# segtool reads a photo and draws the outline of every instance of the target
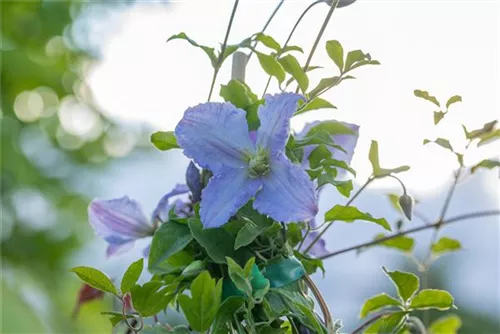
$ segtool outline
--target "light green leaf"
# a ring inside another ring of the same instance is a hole
[[[444,290],[430,289],[424,289],[419,292],[412,300],[410,306],[411,308],[420,310],[434,308],[440,310],[446,310],[453,307],[453,298],[450,293]]]
[[[477,164],[471,167],[471,173],[474,173],[478,170],[476,169],[483,168],[492,169],[496,167],[500,167],[500,161],[494,160],[487,159],[483,160]]]
[[[380,65],[380,62],[376,60],[362,60],[357,62],[353,65],[351,66],[350,70],[352,70],[359,67],[366,65]]]
[[[441,237],[437,242],[433,244],[431,249],[434,256],[435,255],[441,255],[445,253],[456,251],[461,249],[461,242],[455,239],[445,237]]]
[[[302,53],[303,53],[303,49],[301,47],[297,46],[287,46],[283,48],[282,47],[281,54],[283,54],[287,52],[296,51]]]
[[[442,147],[451,151],[451,152],[455,152],[454,151],[449,141],[449,140],[442,138],[438,138],[435,140],[424,139],[423,144],[425,145],[432,142]]]
[[[135,309],[141,316],[146,317],[152,316],[165,309],[174,297],[177,285],[175,284],[164,287],[163,282],[157,281],[150,281],[141,286],[139,285],[134,285],[130,290],[133,305]]]
[[[367,334],[397,333],[398,330],[404,326],[406,316],[409,312],[396,312],[382,317],[373,323],[365,329],[364,333]]]
[[[166,258],[163,261],[159,261],[154,267],[150,268],[150,271],[155,274],[160,275],[177,274],[184,270],[189,265],[194,261],[193,255],[189,252],[185,250],[181,250]]]
[[[440,104],[436,98],[428,93],[427,91],[418,90],[414,90],[414,94],[415,96],[431,102],[437,106],[440,107]]]
[[[229,257],[227,257],[228,272],[231,279],[235,286],[249,297],[252,296],[252,286],[250,280],[250,273],[248,273],[242,268],[232,259]],[[252,260],[255,261],[253,257],[247,264],[250,263],[250,271],[253,265]]]
[[[406,236],[400,236],[395,238],[394,238],[381,242],[376,245],[381,246],[383,246],[389,248],[396,249],[405,252],[410,252],[413,250],[414,244],[414,239],[410,237]],[[380,239],[385,237],[385,235],[383,234],[378,234],[375,238],[375,240]]]
[[[206,270],[206,265],[205,261],[200,260],[196,260],[189,264],[182,272],[182,276],[185,277],[198,276],[202,271]]]
[[[437,125],[444,117],[446,113],[445,113],[441,111],[434,111],[434,124]]]
[[[236,79],[232,79],[227,85],[221,85],[220,96],[223,97],[226,102],[229,102],[238,108],[244,109],[244,110],[259,100],[257,96],[250,89],[246,84]]]
[[[258,33],[254,35],[256,40],[260,42],[266,46],[267,47],[279,52],[281,51],[281,47],[279,43],[272,37],[263,33]]]
[[[376,312],[380,310],[385,308],[397,306],[401,306],[401,302],[397,300],[384,293],[381,293],[366,300],[361,310],[360,314],[360,318],[366,317],[369,313]]]
[[[308,93],[308,94],[311,99],[315,97],[321,93],[325,90],[336,85],[341,82],[340,81],[340,77],[336,76],[335,77],[325,78],[321,79],[317,86]]]
[[[271,76],[276,77],[278,81],[280,84],[285,80],[286,76],[286,75],[285,71],[280,63],[272,56],[264,54],[259,52],[255,52],[258,58],[259,62],[261,66],[267,74]]]
[[[185,225],[174,222],[172,221],[161,225],[159,229],[154,234],[149,255],[148,269],[154,273],[156,269],[158,269],[160,265],[171,256],[185,248],[191,241],[193,237],[192,236],[189,228]]]
[[[111,324],[112,327],[114,327],[122,321],[124,320],[124,317],[128,319],[132,319],[136,317],[135,316],[131,314],[125,314],[125,316],[120,312],[100,312],[101,315],[109,316],[109,320]]]
[[[253,242],[256,238],[268,228],[273,224],[270,220],[263,220],[253,221],[245,218],[242,222],[244,224],[236,236],[234,248],[236,250],[244,246],[246,246]]]
[[[121,283],[121,290],[122,294],[129,292],[132,287],[136,284],[142,272],[144,264],[144,259],[142,258],[137,261],[132,263],[128,268],[124,274]]]
[[[497,140],[500,139],[500,129],[497,129],[495,130],[483,135],[482,134],[478,143],[478,147],[482,146]]]
[[[378,151],[378,142],[373,140],[372,140],[369,152],[369,159],[371,163],[373,171],[373,175],[376,177],[383,177],[389,175],[393,173],[398,173],[406,171],[410,169],[410,167],[405,165],[395,168],[388,169],[382,168],[380,167]]]
[[[308,102],[308,103],[299,108],[295,114],[296,115],[302,114],[308,111],[326,108],[336,109],[338,108],[326,100],[322,99],[323,98],[316,97]]]
[[[462,325],[461,319],[456,315],[450,315],[446,316],[443,316],[432,322],[429,328],[429,334],[456,334]]]
[[[216,285],[216,280],[212,279],[208,271],[205,271],[198,276],[191,284],[190,289],[191,293],[191,297],[184,295],[180,295],[178,298],[179,303],[192,329],[196,331],[203,332],[210,328],[221,303],[222,285],[223,280],[221,278]]]
[[[190,38],[183,32],[179,33],[172,36],[166,41],[168,42],[175,39],[182,39],[187,41],[192,45],[201,49],[205,52],[210,59],[212,65],[215,69],[218,60],[216,56],[213,48],[201,45],[200,45]]]
[[[346,72],[352,69],[353,65],[358,62],[365,61],[363,60],[367,59],[367,55],[360,50],[354,50],[349,52],[348,53],[345,62],[345,72]]]
[[[176,138],[173,131],[157,131],[151,135],[150,139],[153,145],[160,150],[164,151],[169,150],[175,148],[179,148]]]
[[[402,299],[405,302],[409,300],[415,294],[419,287],[419,280],[417,276],[411,273],[404,272],[398,271],[389,271],[384,267],[382,267],[384,271],[390,278],[396,287],[399,295]]]
[[[97,289],[102,291],[111,293],[118,296],[118,292],[111,279],[102,272],[94,268],[82,266],[78,266],[71,269],[70,271],[74,272],[80,279],[89,285]]]
[[[297,82],[302,92],[305,93],[309,85],[309,80],[307,76],[297,60],[293,55],[287,55],[279,59],[279,63],[282,65],[283,69],[293,77]]]
[[[458,95],[457,95],[450,97],[447,102],[446,105],[447,110],[451,104],[455,103],[460,102],[462,101],[462,97]]]
[[[348,171],[354,176],[356,176],[356,172],[355,170],[345,163],[345,161],[339,160],[332,158],[326,158],[326,159],[322,161],[322,165],[324,166],[333,167],[331,166],[336,167],[344,169]]]
[[[330,184],[336,187],[337,191],[342,195],[346,197],[349,197],[351,192],[353,188],[352,180],[340,181],[342,180],[335,180],[334,176],[330,175],[332,174],[323,173],[318,177],[317,182],[317,188],[319,188],[326,184]]]
[[[388,222],[383,218],[373,218],[370,214],[359,211],[360,210],[353,206],[347,206],[337,205],[325,213],[325,222],[330,221],[337,221],[352,222],[356,220],[362,220],[372,222],[377,224],[390,231],[391,228]]]
[[[344,67],[344,53],[342,45],[338,41],[334,40],[327,41],[326,48],[329,57],[332,59],[339,69],[342,74]]]

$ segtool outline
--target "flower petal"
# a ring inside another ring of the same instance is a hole
[[[175,129],[175,133],[178,143],[184,150],[184,154],[192,159],[203,168],[207,168],[216,173],[223,165],[235,168],[244,166],[244,158],[245,152],[253,152],[254,148],[248,134],[248,128],[245,111],[237,108],[228,103],[221,103],[209,102],[187,109],[184,116]]]
[[[225,224],[234,214],[254,196],[261,184],[260,180],[249,178],[247,172],[244,168],[233,169],[225,167],[219,174],[213,175],[207,186],[202,193],[202,199],[200,205],[200,214],[202,223],[205,228],[211,228],[218,227]]]
[[[316,216],[318,209],[314,185],[305,171],[299,166],[292,163],[281,153],[278,157],[271,162],[271,170],[269,174],[263,178],[263,185],[262,189],[257,195],[253,205],[256,210],[263,214],[267,214],[274,219],[285,223],[311,220]]]
[[[189,192],[188,186],[183,184],[177,184],[173,190],[166,194],[161,198],[153,212],[152,216],[152,220],[154,221],[158,220],[162,222],[168,222],[169,212],[172,206],[169,203],[169,199],[174,196],[181,195]]]
[[[153,234],[153,226],[149,224],[147,219],[137,202],[126,197],[110,200],[94,200],[90,203],[88,211],[89,221],[91,225],[97,234],[111,244],[119,245]]]
[[[322,238],[321,238],[309,249],[308,254],[312,255],[316,257],[320,257],[329,253],[326,247],[326,243],[324,239]],[[304,250],[308,248],[311,243],[315,240],[318,235],[318,232],[314,231],[310,233],[309,233],[305,239],[302,249]]]
[[[194,163],[191,161],[187,169],[186,174],[186,182],[189,189],[191,191],[193,202],[199,202],[201,198],[202,185],[201,181],[200,172]]]
[[[106,256],[109,257],[121,254],[133,248],[134,244],[134,241],[129,241],[131,242],[126,242],[122,244],[109,244],[106,251]]]
[[[260,126],[257,133],[257,146],[259,147],[266,148],[274,155],[284,150],[289,133],[290,127],[290,120],[297,108],[297,103],[302,97],[301,95],[292,93],[282,93],[273,95],[265,95],[265,104],[259,107],[258,113],[260,121]]]

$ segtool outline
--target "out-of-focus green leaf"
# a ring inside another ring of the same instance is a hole
[[[337,205],[325,213],[325,221],[335,221],[352,222],[356,220],[362,220],[372,222],[377,224],[381,226],[385,229],[390,231],[391,228],[388,222],[383,218],[373,218],[370,214],[362,212],[357,208],[353,206],[347,206]]]
[[[423,144],[425,145],[429,143],[434,143],[442,147],[451,151],[452,152],[454,152],[453,148],[448,140],[444,138],[438,138],[435,140],[424,139]]]
[[[78,266],[71,269],[70,271],[74,272],[80,279],[89,285],[97,289],[102,291],[111,293],[118,296],[118,292],[111,279],[102,272],[94,268],[82,266]]]
[[[461,319],[456,315],[448,315],[439,318],[431,323],[429,330],[430,334],[456,334],[462,325]]]
[[[452,295],[448,292],[443,290],[431,289],[424,289],[417,293],[411,302],[410,307],[414,309],[418,309],[420,310],[434,308],[440,310],[447,310],[453,306],[453,299]]]
[[[433,96],[429,94],[429,92],[421,90],[414,90],[414,94],[415,96],[431,102],[437,106],[440,107],[440,104],[438,100]]]
[[[285,71],[295,78],[302,92],[305,93],[309,85],[309,80],[307,76],[297,60],[293,55],[287,55],[280,58],[279,61]]]
[[[162,282],[158,281],[150,281],[141,286],[142,285],[134,285],[130,290],[132,301],[134,308],[141,316],[146,317],[152,316],[165,309],[170,301],[173,299],[176,286],[175,285],[164,287]]]
[[[446,103],[446,108],[448,109],[450,105],[452,105],[454,103],[460,102],[462,101],[462,97],[458,95],[453,95],[455,96],[450,97]]]
[[[398,271],[388,271],[384,266],[383,268],[384,272],[387,274],[397,288],[398,294],[404,302],[408,301],[415,294],[419,287],[419,280],[417,276],[411,273],[404,272]]]
[[[476,169],[483,168],[492,169],[496,167],[500,167],[500,161],[488,159],[484,159],[486,160],[483,160],[477,164],[471,167],[471,173],[474,173],[478,170]]]
[[[399,329],[403,327],[405,322],[406,316],[409,312],[396,312],[391,314],[383,316],[379,319],[366,328],[364,332],[366,334],[397,333]]]
[[[406,236],[401,236],[394,238],[378,243],[377,245],[399,250],[405,252],[410,252],[413,250],[414,244],[414,239],[410,237]],[[385,235],[383,234],[378,234],[375,238],[375,240],[377,240],[385,237]]]
[[[181,32],[181,33],[173,35],[172,36],[168,38],[167,42],[172,41],[170,40],[181,39],[185,40],[188,42],[192,45],[201,49],[206,53],[210,60],[213,67],[215,68],[218,60],[216,56],[213,48],[201,45],[196,42],[190,38],[183,32]]]
[[[457,251],[461,249],[461,244],[458,240],[446,237],[441,237],[437,242],[432,245],[431,249],[433,254],[436,255],[443,255],[441,254]]]
[[[122,294],[129,292],[132,287],[136,284],[142,272],[144,264],[144,259],[142,258],[137,261],[132,263],[128,268],[124,274],[121,283],[121,290]]]
[[[179,148],[176,138],[173,132],[174,131],[158,131],[152,134],[150,139],[154,146],[160,150],[164,151],[169,150],[175,148]]]
[[[381,293],[366,300],[360,312],[360,318],[364,318],[370,313],[379,311],[385,308],[393,307],[397,306],[401,306],[401,302],[397,300],[384,293]]]
[[[389,175],[393,173],[398,173],[406,171],[410,169],[410,167],[405,165],[395,168],[388,169],[382,168],[380,167],[378,151],[378,142],[373,140],[372,140],[369,152],[369,159],[371,163],[373,171],[373,175],[376,177],[383,177]]]

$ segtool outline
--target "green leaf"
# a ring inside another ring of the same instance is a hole
[[[389,271],[384,267],[382,267],[384,271],[390,278],[396,287],[399,295],[405,303],[407,301],[415,294],[419,287],[419,280],[417,276],[413,274],[399,271]]]
[[[94,268],[82,266],[78,266],[71,269],[70,271],[74,272],[80,279],[89,285],[97,289],[102,291],[111,293],[118,296],[118,292],[112,281],[102,272]]]
[[[325,274],[325,270],[323,265],[323,261],[319,259],[310,257],[306,254],[296,250],[294,252],[295,257],[300,260],[305,270],[308,275],[312,275],[313,274],[320,268],[324,275]]]
[[[446,316],[443,316],[432,322],[429,328],[429,334],[456,334],[462,325],[461,319],[456,315],[450,315]]]
[[[454,151],[449,141],[449,140],[442,138],[437,138],[437,139],[433,141],[428,139],[424,139],[423,144],[425,145],[432,142],[442,147],[451,151],[451,152],[455,152]]]
[[[187,41],[192,45],[201,49],[206,53],[210,60],[213,67],[215,68],[217,65],[218,60],[216,56],[213,48],[201,45],[200,45],[190,38],[183,32],[179,33],[172,36],[166,41],[168,42],[172,40],[178,39],[182,39]]]
[[[124,274],[121,283],[121,290],[122,294],[129,292],[132,287],[136,284],[142,272],[144,264],[144,259],[142,258],[137,261],[132,263],[128,268]]]
[[[347,206],[337,205],[325,213],[325,222],[330,221],[337,221],[352,222],[356,220],[362,220],[372,222],[377,224],[390,231],[391,228],[388,222],[383,218],[373,218],[370,214],[359,211],[356,207],[352,206]]]
[[[142,334],[169,334],[167,333],[174,334],[190,334],[190,332],[188,328],[184,326],[177,326],[171,329],[170,329],[165,326],[161,324],[158,323],[151,326],[146,326],[139,332]]]
[[[120,312],[100,312],[101,315],[109,316],[109,320],[111,324],[112,327],[114,327],[123,320],[124,320],[124,317],[128,319],[132,319],[136,317],[135,316],[131,314],[125,314],[125,316]]]
[[[281,51],[281,47],[279,43],[273,38],[263,33],[258,33],[254,35],[256,40],[260,42],[266,46],[267,47],[279,52]]]
[[[496,167],[500,167],[500,161],[494,160],[487,159],[483,160],[477,164],[471,167],[471,173],[474,173],[478,170],[476,169],[483,168],[492,169]]]
[[[282,47],[281,54],[283,54],[287,52],[296,51],[302,53],[303,53],[303,49],[301,47],[297,46],[287,46],[283,48]]]
[[[160,150],[165,151],[175,148],[179,148],[176,138],[173,131],[157,131],[151,135],[150,139],[152,143],[156,148]]]
[[[141,286],[139,285],[134,285],[130,290],[133,305],[135,309],[141,316],[146,317],[152,316],[165,309],[168,305],[175,295],[176,284],[170,285],[172,286],[163,287],[163,282],[157,281],[150,281]]]
[[[322,93],[323,91],[332,87],[336,85],[341,81],[340,77],[336,76],[335,77],[325,78],[321,79],[317,86],[308,93],[308,94],[311,99]]]
[[[231,327],[231,323],[233,319],[233,315],[237,313],[243,307],[245,300],[243,297],[233,296],[228,298],[221,304],[219,309],[216,315],[213,326],[213,334],[226,334],[230,332]]]
[[[500,139],[500,129],[496,129],[496,130],[483,135],[482,134],[478,143],[478,147],[479,147],[492,142],[496,140]]]
[[[410,169],[410,167],[405,165],[396,168],[388,169],[382,168],[380,167],[378,151],[378,142],[373,140],[372,140],[369,152],[369,160],[371,163],[373,171],[373,175],[376,177],[383,177],[389,175],[393,173],[398,173],[406,171]]]
[[[282,259],[268,265],[264,268],[262,272],[265,278],[269,280],[272,288],[277,288],[285,286],[302,278],[306,273],[305,269],[300,261],[294,257]]]
[[[457,95],[450,97],[447,102],[446,105],[447,110],[451,104],[455,103],[460,102],[462,101],[462,97],[458,95]]]
[[[437,242],[433,244],[431,248],[433,255],[441,255],[444,253],[453,252],[461,249],[461,242],[455,239],[445,237],[441,237]]]
[[[308,103],[299,108],[295,114],[296,115],[302,114],[309,111],[314,110],[326,108],[336,109],[338,108],[326,100],[322,99],[323,98],[316,97],[308,102]]]
[[[177,274],[184,270],[188,266],[194,261],[194,257],[191,253],[184,250],[182,250],[175,253],[169,257],[164,259],[164,260],[157,263],[154,267],[150,268],[150,271],[155,274],[160,275]]]
[[[205,261],[201,260],[197,260],[192,262],[182,271],[182,276],[185,277],[198,276],[202,271],[206,270],[206,265]]]
[[[291,248],[296,246],[301,242],[302,238],[302,227],[297,223],[289,223],[291,224],[287,224],[287,232],[286,230],[287,235],[287,239],[290,244]]]
[[[440,104],[436,98],[428,93],[427,91],[418,90],[414,90],[414,94],[415,96],[431,102],[437,106],[440,107]]]
[[[305,93],[309,85],[309,80],[307,76],[297,60],[293,55],[287,55],[279,59],[279,63],[282,65],[283,69],[293,77],[297,82],[302,92]]]
[[[349,71],[349,70],[353,69],[353,65],[358,62],[364,61],[368,57],[360,50],[355,50],[348,52],[345,62],[345,72]]]
[[[446,310],[453,307],[453,298],[449,292],[443,290],[431,289],[424,289],[419,292],[412,300],[410,306],[411,308],[420,310],[434,308],[440,310]]]
[[[382,317],[373,323],[365,329],[364,333],[368,334],[395,333],[404,325],[406,316],[409,312],[397,312]]]
[[[236,79],[232,79],[227,85],[221,85],[220,96],[223,97],[226,102],[229,102],[238,108],[244,109],[245,110],[260,99],[256,96],[250,89],[246,84]]]
[[[441,111],[434,111],[434,124],[437,125],[444,117],[446,113],[445,113]]]
[[[229,276],[236,287],[238,289],[244,293],[248,297],[252,296],[252,292],[253,290],[252,286],[250,282],[250,273],[246,273],[244,269],[239,266],[234,260],[227,256],[227,260],[228,270]],[[254,262],[252,264],[251,260],[256,261],[253,257],[248,263],[249,263],[253,266]]]
[[[276,77],[280,84],[285,80],[286,76],[285,70],[284,70],[282,66],[273,56],[267,55],[264,54],[259,52],[255,52],[258,58],[259,62],[261,66],[267,74],[271,76]]]
[[[401,306],[401,302],[397,300],[384,293],[381,293],[366,300],[361,310],[360,314],[360,318],[366,317],[369,313],[376,312],[382,309],[395,306]]]
[[[318,188],[326,184],[330,184],[336,187],[337,191],[342,195],[346,197],[349,197],[353,188],[352,180],[348,180],[344,181],[336,180],[335,179],[331,174],[328,174],[324,173],[319,176],[317,180],[318,180]]]
[[[396,249],[405,252],[410,252],[413,250],[414,244],[414,239],[410,237],[406,236],[400,236],[395,238],[394,238],[381,242],[376,245],[381,246],[383,246],[389,248]],[[385,235],[383,234],[378,234],[375,238],[375,240],[377,240],[385,237]]]
[[[342,45],[338,41],[334,40],[331,40],[326,42],[326,48],[328,55],[334,62],[337,66],[340,72],[342,73],[344,68],[344,53]]]
[[[376,60],[362,60],[357,62],[353,65],[351,66],[350,70],[352,70],[359,67],[366,65],[380,65],[380,62]]]
[[[158,230],[154,234],[149,255],[148,268],[154,273],[161,263],[168,259],[169,257],[185,248],[190,243],[193,238],[188,227],[185,225],[173,222],[167,222],[169,223],[162,224]]]
[[[191,297],[184,295],[180,295],[178,298],[179,303],[192,329],[196,331],[203,332],[207,330],[211,325],[219,308],[221,302],[222,286],[222,279],[219,280],[216,285],[216,280],[212,279],[208,271],[205,271],[198,276],[191,284],[190,289],[191,293]]]
[[[272,221],[268,220],[261,220],[253,221],[245,218],[242,222],[244,225],[239,231],[236,237],[235,242],[234,249],[236,250],[244,246],[246,246],[253,242],[256,238],[268,228],[272,225]]]
[[[354,176],[356,176],[356,171],[352,168],[344,161],[331,158],[327,158],[321,162],[323,166],[333,167],[331,166],[341,168],[348,171],[349,172]]]

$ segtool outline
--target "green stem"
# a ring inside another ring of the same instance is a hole
[[[225,36],[224,41],[222,45],[218,60],[215,69],[214,67],[214,72],[208,97],[208,101],[210,101],[212,95],[216,80],[220,67],[221,67],[229,36],[232,26],[236,11],[238,6],[239,0],[235,0],[234,4],[228,25]]]

